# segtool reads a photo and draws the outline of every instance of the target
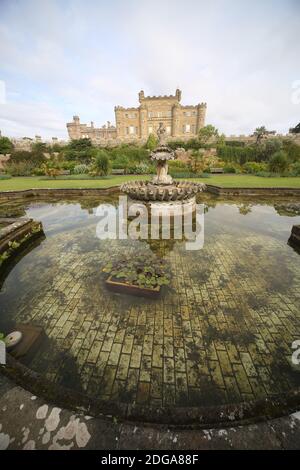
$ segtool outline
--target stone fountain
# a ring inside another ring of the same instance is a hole
[[[175,153],[166,143],[166,129],[163,123],[160,123],[157,132],[159,143],[157,147],[150,153],[150,158],[156,162],[157,170],[156,176],[150,181],[136,181],[126,182],[121,185],[121,191],[127,194],[131,199],[147,201],[161,201],[170,202],[175,201],[188,202],[199,192],[203,191],[206,186],[202,183],[197,183],[186,181],[173,181],[172,177],[168,174],[168,161],[175,159]]]

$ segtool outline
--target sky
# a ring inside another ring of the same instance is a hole
[[[207,122],[227,134],[250,134],[257,126],[264,125],[269,129],[285,133],[300,121],[300,0],[130,0],[0,0],[0,129],[3,135],[17,137],[41,135],[45,140],[52,137],[67,138],[66,124],[76,113],[84,124],[93,121],[98,128],[108,121],[115,123],[114,105],[138,106],[138,93],[142,88],[146,95],[174,94],[177,87],[182,90],[182,104],[195,104],[207,101]]]

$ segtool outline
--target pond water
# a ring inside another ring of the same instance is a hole
[[[28,216],[42,222],[46,238],[19,260],[4,280],[0,293],[0,331],[9,332],[18,322],[42,326],[46,337],[27,365],[54,382],[104,400],[157,405],[193,406],[235,403],[282,393],[300,385],[300,371],[291,362],[292,342],[300,338],[300,255],[287,243],[293,224],[300,224],[300,216],[292,216],[276,206],[285,200],[245,199],[222,199],[202,193],[198,199],[205,204],[205,240],[203,250],[187,251],[182,241],[99,240],[96,236],[96,207],[102,203],[118,204],[118,195],[93,198],[83,197],[66,201],[50,200],[13,201],[0,206],[0,217]],[[112,255],[130,253],[137,259],[140,252],[167,260],[171,271],[171,285],[164,288],[159,299],[140,298],[107,290],[102,269]]]

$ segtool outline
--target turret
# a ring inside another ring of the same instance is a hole
[[[80,121],[79,116],[75,115],[74,117],[73,115],[73,120],[71,123],[67,123],[67,128],[70,139],[79,139],[81,138]]]
[[[179,103],[181,100],[181,94],[182,94],[181,90],[177,88],[176,91],[175,95],[177,100],[178,100]]]
[[[196,132],[198,133],[201,128],[205,126],[205,121],[207,104],[205,103],[201,103],[197,105],[197,119]]]
[[[138,95],[139,99],[140,104],[144,99],[145,97],[144,92],[145,91],[141,90]]]

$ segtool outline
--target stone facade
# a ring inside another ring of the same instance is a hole
[[[195,105],[181,105],[181,91],[177,88],[175,95],[165,96],[145,96],[144,91],[140,91],[138,96],[140,105],[137,107],[125,108],[121,106],[115,106],[115,112],[116,126],[111,125],[110,122],[100,128],[95,128],[92,122],[90,126],[80,123],[79,116],[74,116],[72,123],[67,123],[67,127],[70,139],[89,138],[95,143],[100,144],[110,144],[136,141],[145,142],[150,134],[155,134],[161,121],[166,128],[168,140],[177,139],[189,139],[196,136],[200,128],[205,125],[206,103],[202,103]]]

